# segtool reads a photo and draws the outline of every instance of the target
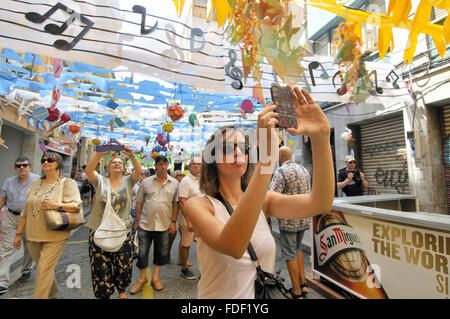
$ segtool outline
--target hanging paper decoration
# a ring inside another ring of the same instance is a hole
[[[40,145],[40,150],[45,153],[48,149],[45,145]]]
[[[157,152],[153,152],[152,151],[151,156],[155,161],[156,159],[159,155],[159,153]]]
[[[119,127],[123,127],[125,124],[119,117],[115,117],[114,120],[114,121]]]
[[[47,108],[42,106],[43,107],[39,107],[36,109],[31,113],[31,117],[37,120],[38,121],[43,121],[49,116],[49,112]]]
[[[54,124],[53,125],[53,126],[46,132],[48,137],[50,135],[53,133],[56,137],[60,134],[56,131],[54,132],[55,129],[70,121],[71,119],[70,115],[67,113],[63,113],[60,117],[59,121]],[[59,117],[59,110],[55,108],[51,110],[52,113],[55,109],[56,110],[58,111],[58,115]]]
[[[349,9],[343,1],[327,0],[309,0],[308,4],[334,13],[350,21],[372,24],[378,27],[378,49],[380,54],[380,58],[383,59],[389,48],[393,51],[394,47],[394,42],[392,28],[402,28],[410,31],[406,47],[404,53],[404,63],[410,63],[414,57],[417,46],[418,35],[422,33],[431,35],[434,43],[440,56],[443,58],[446,51],[446,45],[450,45],[450,18],[446,19],[443,25],[439,25],[435,23],[430,23],[431,10],[433,6],[442,10],[446,10],[450,15],[450,2],[447,0],[421,0],[418,5],[413,19],[410,19],[412,7],[411,0],[390,0],[387,14],[380,14],[371,12],[367,12],[359,9]]]
[[[63,60],[61,59],[54,58],[53,61],[53,74],[54,78],[59,78],[61,73],[63,69]]]
[[[337,90],[338,95],[343,95],[348,94],[352,103],[356,103],[364,102],[370,95],[383,94],[383,89],[378,86],[378,82],[376,70],[368,73],[365,65],[364,58],[366,54],[362,55],[361,25],[351,21],[341,23],[338,28],[333,40],[333,48],[338,51],[333,62],[339,65],[339,71],[333,77],[333,84],[336,88],[335,80],[339,77],[340,86]],[[374,75],[374,82],[369,78]]]
[[[247,99],[245,99],[241,104],[241,114],[242,118],[246,119],[247,117],[247,113],[252,113],[254,110],[254,106],[251,100]]]
[[[69,131],[73,134],[75,135],[76,134],[80,132],[81,128],[81,126],[75,123],[73,123],[69,125]]]
[[[342,133],[340,136],[343,140],[348,141],[355,141],[355,140],[352,136],[352,130],[348,128],[346,128],[346,132]]]
[[[55,107],[49,107],[48,109],[47,107],[48,115],[46,119],[47,120],[51,122],[57,121],[60,116],[60,110]]]
[[[164,140],[164,136],[160,133],[158,133],[156,137],[156,141],[159,145],[164,146],[167,142],[165,138]]]
[[[198,120],[197,115],[196,113],[191,113],[189,116],[189,122],[193,128],[195,125],[200,126],[200,124]]]
[[[52,93],[52,97],[51,108],[55,108],[57,103],[58,103],[59,99],[60,99],[61,93],[59,89],[54,88]]]
[[[162,130],[168,133],[171,133],[173,131],[174,127],[173,123],[169,122],[165,122],[162,126]]]
[[[152,152],[158,152],[158,153],[162,151],[162,146],[158,145],[156,146],[152,149]]]
[[[184,111],[182,107],[178,104],[173,104],[168,108],[167,112],[172,121],[176,121],[180,120],[183,116],[184,115]]]

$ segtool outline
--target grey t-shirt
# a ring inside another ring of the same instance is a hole
[[[132,228],[131,209],[131,203],[132,199],[131,196],[133,187],[135,183],[133,180],[131,175],[123,177],[121,184],[115,192],[111,192],[111,205],[113,209],[127,224],[128,228]],[[86,226],[92,230],[96,230],[100,224],[103,216],[107,198],[107,178],[99,174],[98,173],[96,181],[93,182],[96,192],[96,199]]]

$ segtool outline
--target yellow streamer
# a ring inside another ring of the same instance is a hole
[[[408,29],[410,33],[404,55],[404,62],[412,62],[417,45],[417,38],[420,33],[431,35],[439,53],[442,58],[446,50],[445,44],[450,45],[450,20],[448,17],[443,26],[435,24],[429,22],[432,6],[445,10],[450,14],[450,1],[440,0],[421,0],[413,19],[408,19],[411,9],[411,0],[390,0],[387,14],[379,14],[344,8],[342,4],[337,4],[332,0],[309,0],[306,4],[322,9],[326,10],[347,19],[347,21],[352,21],[371,24],[380,27],[379,37],[380,57],[384,56],[390,46],[392,51],[394,44],[392,30],[393,27],[398,28]]]

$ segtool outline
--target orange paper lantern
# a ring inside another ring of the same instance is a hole
[[[184,111],[182,107],[181,106],[177,104],[172,104],[168,109],[168,114],[172,121],[176,121],[180,120],[183,116],[184,115]]]
[[[73,134],[77,134],[81,129],[80,125],[73,123],[69,125],[69,131]]]

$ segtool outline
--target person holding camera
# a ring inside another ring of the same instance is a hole
[[[363,195],[363,188],[368,188],[368,183],[365,179],[364,174],[362,171],[356,169],[356,161],[354,156],[348,154],[345,159],[346,168],[339,170],[337,187],[343,191],[344,196],[358,196]]]

